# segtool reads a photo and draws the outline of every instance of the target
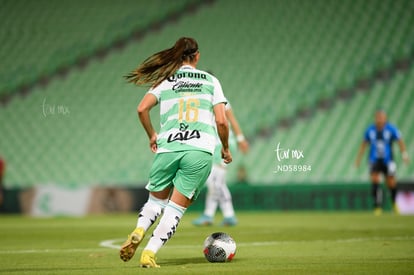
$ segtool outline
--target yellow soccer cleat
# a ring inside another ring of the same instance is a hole
[[[141,255],[140,263],[141,267],[148,268],[159,268],[160,266],[156,264],[155,259],[155,253],[149,250],[144,250]]]
[[[142,240],[145,234],[145,232],[143,228],[136,228],[128,237],[128,238],[121,247],[120,252],[120,258],[125,262],[129,261],[134,255],[138,246]]]
[[[383,211],[382,208],[378,207],[376,209],[375,207],[374,214],[376,216],[381,216]]]

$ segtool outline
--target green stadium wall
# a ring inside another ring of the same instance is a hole
[[[229,187],[233,197],[234,207],[236,211],[292,211],[298,210],[323,211],[366,211],[372,209],[371,189],[369,183],[366,182],[362,183],[342,183],[304,184],[266,185],[233,184]],[[20,192],[26,189],[6,189],[4,193],[4,203],[0,207],[0,213],[21,213],[21,209]],[[132,194],[133,202],[130,211],[138,211],[146,201],[149,193],[141,186],[136,188],[125,188]],[[207,188],[204,188],[198,198],[189,209],[189,211],[203,212]],[[391,205],[388,190],[383,186],[385,192],[384,205],[384,210],[391,210]],[[399,190],[403,191],[414,190],[414,184],[407,182],[399,183]]]
[[[279,211],[298,210],[319,210],[323,211],[352,210],[368,210],[372,209],[372,202],[370,194],[370,184],[364,183],[345,183],[309,184],[297,184],[273,185],[259,185],[233,184],[230,188],[233,198],[234,207],[236,211],[241,210],[275,210]],[[196,202],[190,208],[195,211],[203,211],[206,192],[205,189],[200,195]],[[390,209],[390,203],[388,199],[384,200],[384,209]],[[387,192],[384,193],[388,196]]]

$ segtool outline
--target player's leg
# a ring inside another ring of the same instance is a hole
[[[394,212],[399,213],[398,208],[396,204],[397,187],[396,176],[395,178],[396,170],[396,165],[394,162],[390,162],[387,167],[386,180],[387,186],[390,191],[393,208]]]
[[[168,197],[164,199],[157,198],[156,193],[150,193],[148,200],[141,209],[138,215],[137,223],[136,227],[132,233],[128,237],[128,238],[121,247],[120,252],[120,258],[124,261],[129,261],[133,257],[138,246],[144,238],[145,233],[149,228],[154,223],[165,207],[168,201]],[[168,188],[168,195],[170,190]]]
[[[181,156],[179,169],[177,171],[173,180],[174,186],[170,199],[158,224],[154,230],[152,236],[143,251],[141,257],[141,266],[146,267],[159,267],[155,262],[155,255],[158,251],[175,233],[181,219],[190,203],[196,199],[208,176],[210,174],[212,162],[212,156],[207,153],[199,151],[188,151],[179,153]]]
[[[233,205],[232,201],[232,197],[229,189],[226,183],[226,176],[227,172],[225,168],[224,167],[220,167],[218,173],[217,171],[216,191],[219,195],[219,204],[224,218],[221,224],[221,225],[228,226],[233,226],[237,224],[237,219],[236,219]]]
[[[396,204],[397,186],[395,176],[391,176],[389,174],[386,178],[386,182],[389,190],[390,190],[391,200],[394,212],[397,213],[399,212]]]
[[[382,189],[380,185],[380,179],[381,175],[380,172],[381,170],[378,163],[373,163],[375,164],[371,164],[370,171],[370,175],[372,190],[372,196],[374,203],[374,214],[377,215],[381,215],[382,213],[382,206],[383,194]]]
[[[150,192],[148,200],[141,209],[138,215],[137,223],[136,228],[142,228],[146,231],[153,225],[158,217],[159,217],[166,206],[170,193],[171,189],[169,187],[159,192]]]
[[[216,191],[218,191],[216,187],[218,178],[216,165],[213,165],[211,172],[206,182],[207,190],[205,204],[205,208],[203,214],[199,217],[193,221],[193,225],[200,226],[212,225],[215,214],[218,206],[220,193]]]
[[[211,172],[206,182],[206,183],[208,190],[206,197],[206,200],[204,214],[205,216],[213,218],[216,212],[218,206],[218,202],[219,196],[215,187],[217,183],[217,177],[218,179],[217,173],[217,169],[215,165],[212,166]]]
[[[149,196],[147,201],[141,209],[138,215],[136,227],[121,247],[120,252],[120,258],[124,261],[128,261],[133,257],[138,246],[144,237],[146,231],[152,226],[163,211],[167,204],[171,189],[173,176],[171,171],[176,171],[178,165],[176,162],[174,154],[157,154],[152,165],[150,173],[149,182],[146,187],[150,191]]]
[[[152,268],[160,266],[156,264],[155,255],[158,251],[175,233],[179,223],[187,208],[191,203],[191,201],[174,188],[170,199],[166,207],[158,225],[154,230],[152,236],[143,251],[141,255],[140,263],[142,267]]]

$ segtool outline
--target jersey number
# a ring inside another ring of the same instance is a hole
[[[183,120],[184,114],[185,112],[185,121],[189,122],[193,122],[198,121],[199,110],[198,108],[200,105],[200,101],[197,99],[191,98],[187,100],[181,99],[179,101],[178,119],[181,123]]]

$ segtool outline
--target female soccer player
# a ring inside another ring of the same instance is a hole
[[[151,84],[150,89],[139,104],[137,110],[140,121],[148,136],[150,149],[156,154],[150,172],[149,181],[145,188],[149,191],[149,197],[139,213],[135,230],[130,234],[120,250],[120,258],[124,261],[130,260],[134,255],[146,232],[159,216],[163,213],[159,222],[141,255],[140,262],[141,267],[159,267],[155,260],[155,255],[158,251],[174,234],[185,211],[197,197],[211,170],[214,149],[217,133],[222,144],[222,158],[226,164],[232,161],[228,143],[229,128],[225,113],[225,107],[226,101],[219,81],[209,73],[196,69],[200,55],[197,42],[192,38],[183,37],[177,40],[173,47],[154,54],[147,59],[135,70],[127,76],[128,81],[138,85]],[[149,111],[159,103],[161,131],[157,134],[152,125]]]
[[[360,165],[361,158],[367,146],[370,145],[369,156],[370,175],[372,184],[372,196],[374,201],[375,215],[380,215],[382,212],[382,190],[380,186],[380,176],[383,174],[388,187],[391,193],[391,198],[394,210],[398,214],[398,209],[395,202],[397,190],[397,186],[395,178],[396,169],[396,165],[393,159],[392,144],[395,140],[399,144],[400,150],[402,152],[403,162],[408,163],[409,161],[408,154],[406,150],[405,144],[402,139],[399,130],[393,125],[387,122],[387,117],[385,111],[379,109],[375,114],[375,124],[369,126],[365,132],[364,139],[361,144],[356,161],[356,168]]]
[[[208,190],[206,196],[205,208],[203,214],[198,218],[193,221],[193,224],[197,226],[205,226],[212,225],[217,208],[219,206],[222,212],[223,216],[222,226],[233,226],[237,224],[237,218],[236,218],[230,191],[226,183],[226,164],[222,161],[220,152],[221,150],[221,144],[218,139],[214,155],[214,163],[211,172],[206,182]],[[238,148],[243,153],[247,153],[249,149],[249,145],[243,134],[243,133],[229,103],[226,103],[226,116],[233,131],[236,136],[236,141],[231,133],[229,139],[230,147],[235,147],[235,142],[237,141]]]

